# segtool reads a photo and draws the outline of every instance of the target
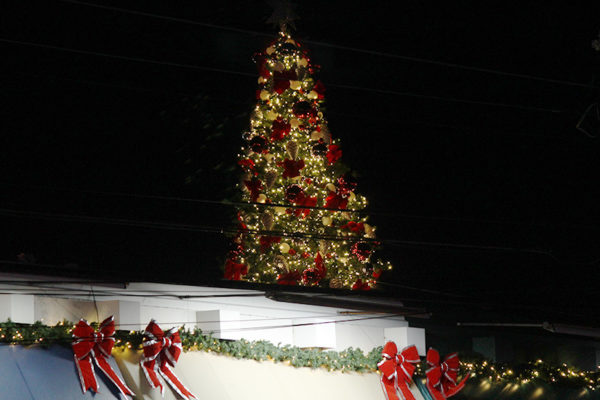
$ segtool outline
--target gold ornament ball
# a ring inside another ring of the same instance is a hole
[[[300,124],[300,121],[298,119],[294,118],[290,120],[290,126],[293,128],[298,128]]]
[[[266,90],[261,90],[260,95],[260,99],[264,101],[268,100],[270,96],[270,93]]]
[[[330,183],[326,185],[326,189],[332,192],[336,192],[336,188],[334,184]]]
[[[275,112],[271,110],[268,110],[265,115],[268,120],[274,120],[278,117],[278,113]]]
[[[286,213],[286,208],[284,207],[275,207],[275,212],[279,215],[287,214]]]
[[[323,225],[328,226],[330,226],[332,223],[332,218],[327,216],[326,216],[322,218],[322,221]]]
[[[267,198],[265,194],[259,194],[257,198],[257,202],[261,203],[265,203],[265,202]]]
[[[294,90],[300,90],[302,87],[302,82],[300,81],[294,80],[290,80],[290,88]]]
[[[318,93],[316,91],[312,90],[307,94],[307,97],[312,100],[317,99],[318,97]]]
[[[285,243],[281,243],[279,246],[281,253],[288,253],[290,249],[290,248],[289,244]]]
[[[309,66],[308,65],[308,60],[304,58],[302,58],[297,62],[298,66],[303,67]]]
[[[322,138],[324,136],[321,133],[321,132],[315,130],[311,132],[311,140],[318,140]]]

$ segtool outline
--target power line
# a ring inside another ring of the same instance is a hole
[[[400,213],[391,211],[341,209],[337,209],[314,206],[302,206],[290,204],[268,203],[256,203],[239,201],[223,200],[216,200],[158,195],[153,195],[133,193],[78,189],[62,187],[55,187],[26,184],[17,184],[4,182],[0,182],[0,185],[6,186],[72,193],[89,194],[114,197],[120,197],[137,199],[158,200],[193,203],[220,206],[239,206],[243,207],[254,206],[269,208],[277,207],[281,207],[293,209],[306,209],[315,210],[349,212],[361,214],[367,214],[370,216],[381,216],[420,220],[462,222],[498,225],[503,225],[520,226],[525,225],[529,227],[559,227],[592,230],[596,230],[600,229],[599,227],[593,225],[549,223],[502,220],[461,217],[433,216]]]
[[[412,62],[428,64],[483,73],[492,74],[522,79],[528,79],[543,82],[569,86],[596,89],[599,89],[593,85],[570,81],[542,77],[533,75],[509,72],[486,68],[477,67],[459,64],[401,55],[384,52],[334,44],[321,41],[303,40],[303,42],[314,45],[378,56],[399,59]],[[136,15],[201,26],[216,29],[225,30],[238,33],[249,34],[255,36],[272,37],[272,34],[225,26],[197,21],[193,20],[162,15],[117,7],[96,4],[74,0],[58,0],[64,2],[84,6],[91,7]]]
[[[395,90],[379,89],[367,88],[350,85],[336,84],[329,83],[327,86],[359,91],[367,91],[386,95],[407,96],[417,98],[433,100],[467,104],[488,106],[518,109],[528,111],[542,112],[559,113],[565,112],[564,110],[543,108],[542,107],[528,106],[504,103],[493,102],[474,100],[451,98],[439,96],[393,91]]]
[[[215,72],[244,76],[255,77],[255,74],[239,71],[235,71],[218,68],[201,66],[186,64],[155,60],[143,58],[119,55],[85,50],[76,49],[39,43],[34,42],[22,41],[4,38],[0,38],[0,42],[41,48],[45,48],[59,51],[83,54],[130,61],[169,66],[174,67],[204,71]]]
[[[122,60],[189,69],[250,77],[254,78],[256,74],[226,69],[162,61],[136,57],[111,54],[107,53],[76,49],[33,42],[15,40],[6,38],[0,38],[0,42],[40,48],[45,48],[53,50],[81,54],[103,57]],[[383,94],[450,102],[506,108],[511,108],[520,109],[528,111],[558,113],[565,112],[562,110],[550,109],[531,106],[524,106],[520,105],[473,100],[437,96],[370,88],[332,83],[327,83],[328,86],[346,89]]]
[[[549,251],[533,249],[485,245],[463,244],[446,242],[416,241],[396,239],[373,239],[355,236],[344,236],[317,234],[302,232],[294,232],[253,229],[243,229],[242,234],[255,235],[280,236],[289,238],[312,239],[318,239],[336,241],[359,242],[357,241],[375,242],[404,247],[435,247],[462,250],[474,250],[521,253],[526,253],[547,256],[561,263],[563,262]],[[22,217],[63,221],[68,222],[74,222],[97,223],[142,228],[223,234],[237,234],[241,231],[236,228],[229,228],[149,221],[88,216],[42,212],[24,211],[0,208],[0,215],[11,217]],[[594,260],[592,265],[600,260]]]

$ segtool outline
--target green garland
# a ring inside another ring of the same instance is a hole
[[[244,339],[235,341],[224,340],[205,335],[198,329],[189,330],[182,327],[179,331],[184,351],[202,351],[224,355],[240,359],[250,359],[258,361],[270,361],[282,363],[297,367],[323,368],[329,371],[356,372],[377,372],[377,364],[381,359],[382,347],[376,347],[365,355],[362,350],[350,348],[340,352],[317,349],[304,349],[289,345],[278,346],[266,341],[248,341]],[[463,360],[461,363],[463,370],[471,374],[471,380],[493,384],[515,384],[519,386],[537,382],[574,388],[586,388],[594,391],[600,388],[600,371],[584,371],[565,364],[557,366],[538,360],[519,365],[511,365],[500,363],[492,363],[483,359]],[[53,344],[70,344],[72,340],[71,332],[74,326],[71,322],[63,321],[53,326],[47,326],[38,321],[33,324],[20,324],[9,321],[0,324],[0,343],[49,346]],[[115,348],[141,349],[143,331],[124,331],[120,330],[115,333]],[[424,362],[417,366],[416,375],[423,375],[426,367]],[[92,323],[93,328],[97,328],[97,323]]]

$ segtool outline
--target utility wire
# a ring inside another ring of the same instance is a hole
[[[256,77],[256,74],[239,71],[210,67],[155,60],[144,58],[135,57],[111,54],[107,53],[76,49],[33,42],[15,40],[6,38],[0,38],[0,42],[49,49],[66,52],[82,54],[136,62],[147,63],[157,65],[162,65],[187,69],[213,72],[250,77]],[[506,104],[507,103],[500,103],[445,97],[378,89],[355,86],[328,83],[328,86],[332,87],[383,94],[411,97],[441,101],[498,107],[519,109],[528,111],[557,113],[566,112],[563,110],[551,109],[538,107]]]
[[[542,227],[561,227],[594,230],[600,229],[598,226],[577,224],[534,223],[518,221],[473,218],[459,217],[433,216],[400,213],[389,211],[356,210],[348,209],[343,210],[316,206],[302,206],[290,204],[264,203],[256,203],[239,201],[223,200],[215,200],[194,198],[119,192],[92,190],[24,184],[17,184],[4,182],[0,182],[0,185],[7,186],[16,187],[73,193],[90,194],[105,196],[153,200],[160,200],[193,203],[220,206],[238,206],[243,207],[254,206],[270,208],[275,207],[281,207],[295,209],[307,209],[316,210],[349,212],[361,214],[366,214],[370,216],[381,216],[420,220],[479,223],[484,224],[503,225],[520,226],[524,225]]]
[[[435,247],[462,250],[474,250],[508,252],[525,253],[540,255],[550,257],[560,263],[565,263],[550,252],[545,250],[485,245],[462,244],[446,242],[416,241],[396,239],[373,239],[355,236],[344,236],[282,231],[244,229],[242,234],[255,235],[280,236],[292,238],[315,239],[355,242],[361,241],[382,243],[404,247]],[[239,234],[240,230],[232,228],[228,228],[159,222],[101,217],[93,217],[76,215],[25,211],[0,208],[0,215],[11,217],[22,217],[71,222],[97,223],[142,228],[222,234]],[[599,259],[579,265],[590,265],[600,262]]]
[[[339,49],[354,52],[409,61],[477,72],[514,78],[525,79],[549,83],[561,85],[591,89],[599,89],[594,85],[564,80],[548,78],[533,75],[509,72],[486,68],[477,67],[459,64],[401,55],[384,52],[334,44],[321,41],[305,40],[301,42],[319,46]],[[58,0],[67,3],[73,4],[141,16],[166,20],[174,22],[183,23],[217,29],[257,36],[273,38],[272,34],[243,29],[197,21],[188,19],[173,17],[117,7],[96,4],[74,0]]]

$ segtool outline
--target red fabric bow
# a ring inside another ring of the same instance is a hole
[[[281,239],[281,237],[273,236],[261,236],[259,239],[260,247],[260,251],[264,253],[265,252],[270,248],[272,244],[279,243],[280,243]]]
[[[420,361],[416,346],[413,345],[405,347],[400,353],[397,353],[397,348],[394,342],[387,342],[382,351],[383,360],[377,365],[382,373],[381,381],[384,392],[389,400],[395,400],[399,399],[396,391],[400,390],[404,400],[415,400],[408,386],[412,381],[412,376],[416,368],[416,366]]]
[[[352,290],[369,290],[372,288],[371,287],[367,281],[365,281],[363,282],[359,277],[356,282],[353,285],[351,289]]]
[[[334,163],[342,157],[342,152],[341,148],[337,145],[329,145],[329,148],[327,153],[326,156],[330,164]]]
[[[313,90],[316,92],[317,92],[319,100],[324,98],[325,89],[326,90],[324,85],[319,79],[314,86],[312,90]]]
[[[144,357],[140,364],[150,385],[154,388],[160,388],[161,394],[164,394],[164,387],[158,378],[157,372],[161,375],[168,384],[184,399],[188,400],[193,399],[197,399],[179,380],[172,370],[175,366],[182,351],[181,341],[177,327],[172,328],[164,333],[155,321],[151,320],[144,332],[143,347]]]
[[[254,161],[251,159],[243,159],[238,161],[238,165],[245,167],[252,170],[255,165]]]
[[[250,193],[250,197],[252,202],[256,202],[260,193],[260,190],[262,190],[262,182],[257,178],[252,178],[252,179],[248,181],[244,181],[244,184]]]
[[[234,261],[229,258],[226,262],[224,274],[225,279],[234,280],[241,280],[242,275],[246,275],[248,272],[248,268],[246,264],[241,264]]]
[[[74,357],[83,393],[90,389],[98,394],[98,385],[93,368],[92,358],[98,367],[115,385],[123,396],[134,396],[134,394],[125,384],[112,368],[107,360],[110,355],[115,342],[114,334],[115,330],[114,319],[112,315],[101,323],[97,332],[82,318],[75,327],[72,334],[73,338],[72,346],[74,353]]]
[[[289,286],[297,285],[298,281],[302,278],[301,273],[295,270],[293,271],[288,272],[281,274],[279,274],[277,278],[277,283],[283,285],[291,285]]]
[[[297,75],[295,70],[286,70],[281,72],[275,71],[273,74],[274,81],[273,90],[279,94],[281,94],[290,87],[290,80],[297,80]]]
[[[284,171],[282,175],[283,178],[288,178],[286,177],[292,178],[296,177],[300,175],[300,170],[304,168],[305,164],[304,160],[300,160],[296,161],[295,160],[285,159],[283,163]]]
[[[327,271],[322,257],[319,251],[315,258],[315,264],[314,268],[307,268],[303,273],[303,280],[305,284],[318,284],[321,280],[325,278]]]
[[[347,199],[338,194],[334,192],[330,192],[330,193],[326,199],[326,201],[325,208],[338,209],[346,209],[348,201]]]
[[[430,348],[427,353],[426,361],[430,367],[426,372],[427,382],[427,387],[430,393],[435,400],[443,400],[455,395],[463,388],[469,376],[468,374],[458,384],[457,382],[460,363],[457,353],[453,353],[445,357],[444,361],[440,363],[440,356],[437,350]]]
[[[347,229],[353,232],[358,233],[365,231],[364,230],[364,223],[360,222],[349,221],[348,223],[340,227],[343,229]]]
[[[310,207],[316,207],[317,203],[317,197],[312,197],[303,195],[296,201],[297,206],[298,205]],[[308,209],[296,209],[295,211],[295,215],[300,217],[301,213],[305,219],[310,213],[311,209],[306,208]]]
[[[282,140],[291,130],[291,125],[280,117],[273,121],[272,125],[271,136],[270,136],[272,141]]]

